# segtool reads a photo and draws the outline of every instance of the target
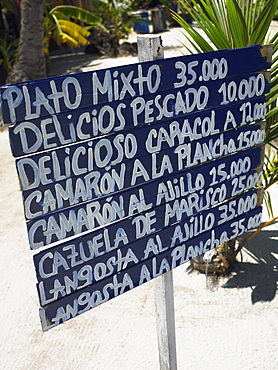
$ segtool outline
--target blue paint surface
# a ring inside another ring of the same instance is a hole
[[[264,133],[265,95],[270,89],[269,81],[262,72],[271,66],[261,54],[261,46],[257,45],[247,48],[212,52],[143,63],[72,75],[8,85],[0,88],[1,107],[5,123],[14,123],[9,128],[11,149],[14,156],[21,187],[30,249],[50,246],[34,256],[43,330],[53,327],[135,287],[223,243],[259,226],[261,217],[261,188],[253,189],[261,182]]]

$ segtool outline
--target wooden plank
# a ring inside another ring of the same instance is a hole
[[[143,96],[156,89],[156,93],[181,85],[187,86],[213,79],[222,79],[231,76],[264,70],[270,68],[271,63],[261,53],[262,46],[255,46],[232,50],[224,50],[193,55],[176,57],[163,60],[140,63],[121,67],[115,67],[109,69],[57,77],[49,79],[36,80],[25,83],[0,87],[0,94],[2,98],[2,110],[4,123],[13,123],[29,120],[37,116],[42,117],[63,112],[70,112],[78,108],[89,107],[94,104],[117,101],[136,96]],[[174,72],[169,74],[169,70]]]
[[[36,269],[40,302],[41,307],[62,297],[58,294],[53,294],[56,286],[64,286],[63,295],[68,295],[79,289],[89,285],[94,284],[108,276],[116,274],[162,252],[171,250],[182,242],[189,242],[192,238],[212,230],[225,223],[243,216],[250,211],[262,204],[262,188],[251,190],[232,199],[205,210],[199,212],[195,209],[188,214],[184,210],[185,206],[182,200],[176,206],[165,206],[154,212],[146,212],[138,217],[132,217],[136,222],[128,220],[125,224],[111,225],[105,231],[101,229],[94,233],[87,243],[74,241],[46,250],[34,256],[34,262]],[[170,216],[165,226],[161,220],[161,214]]]
[[[173,249],[167,250],[114,275],[99,281],[95,284],[92,284],[58,300],[50,303],[42,308],[40,312],[43,330],[47,330],[107,301],[156,277],[172,269],[201,254],[205,251],[216,247],[223,242],[237,237],[248,230],[258,227],[261,221],[261,214],[263,208],[259,207],[242,216],[225,223],[203,234],[199,235],[187,242],[182,242]],[[65,288],[57,285],[54,294],[62,296]]]
[[[171,89],[160,93],[147,94],[141,97],[130,98],[120,102],[114,102],[103,105],[91,106],[84,110],[74,110],[69,114],[62,113],[57,116],[49,114],[47,118],[23,121],[10,128],[10,138],[13,155],[18,156],[59,147],[113,133],[143,125],[149,125],[160,121],[178,118],[183,118],[185,114],[191,114],[221,106],[237,103],[241,103],[241,105],[232,106],[230,110],[237,109],[236,118],[242,117],[242,123],[244,113],[249,115],[247,123],[250,123],[250,116],[256,118],[258,110],[261,119],[261,103],[254,102],[254,107],[249,107],[249,102],[269,92],[270,85],[268,79],[261,73],[255,73],[246,75],[233,77],[223,80],[210,81],[203,84],[198,84],[193,87]],[[219,114],[224,113],[220,108]]]

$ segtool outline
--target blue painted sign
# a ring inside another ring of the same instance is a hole
[[[88,203],[95,200],[99,210],[109,207],[106,203],[111,204],[118,205],[118,210],[122,209],[125,215],[139,211],[140,204],[144,202],[157,205],[164,201],[167,197],[163,193],[169,192],[169,200],[173,195],[172,188],[179,187],[178,197],[211,187],[225,181],[232,181],[235,185],[237,176],[245,176],[244,183],[244,189],[249,189],[255,186],[260,180],[261,176],[259,168],[261,155],[264,149],[260,147],[256,147],[250,150],[244,150],[240,152],[226,157],[223,165],[223,157],[211,162],[169,175],[135,186],[122,189],[116,191],[115,187],[116,181],[113,186],[114,192],[102,194],[105,185],[101,182],[93,185],[94,181],[85,181],[84,177],[80,176],[75,183],[68,179],[52,187],[51,184],[43,186],[34,191],[23,192],[26,196],[24,200],[25,208],[25,212],[29,219],[37,220],[40,217],[54,214],[59,210],[64,210],[71,206],[82,203]],[[87,201],[78,196],[85,186],[85,194],[90,194],[90,197],[84,197]],[[237,194],[235,190],[231,194],[232,197]],[[80,185],[81,178],[84,182],[84,186]],[[129,201],[122,202],[123,197]],[[162,194],[157,200],[157,198],[160,193]],[[258,178],[254,175],[258,173]],[[55,202],[50,200],[55,198]]]
[[[146,128],[130,132],[126,135],[115,135],[111,137],[76,145],[26,157],[16,160],[17,169],[24,196],[26,191],[34,190],[46,185],[53,189],[59,183],[70,178],[75,184],[80,176],[87,179],[92,172],[100,178],[106,175],[106,185],[110,190],[99,191],[95,196],[107,195],[115,191],[115,180],[108,181],[107,172],[118,174],[120,190],[194,166],[219,157],[263,143],[264,137],[264,129],[263,125],[244,126],[237,130],[231,130],[220,133],[214,127],[212,113],[206,119],[208,129],[206,137],[195,133],[196,140],[189,140],[193,135],[186,127],[180,128],[175,122],[166,129],[162,126]],[[81,198],[85,199],[85,193]],[[144,145],[140,145],[143,141]]]
[[[244,126],[238,131],[234,130],[195,141],[189,144],[185,144],[172,148],[124,162],[115,167],[115,171],[120,174],[118,182],[122,185],[122,189],[128,189],[133,186],[143,184],[140,188],[141,196],[141,201],[145,203],[145,188],[149,183],[152,186],[151,180],[158,179],[166,181],[169,174],[178,174],[181,170],[185,177],[190,171],[184,173],[183,170],[232,153],[236,152],[238,148],[245,149],[255,145],[262,144],[264,137],[264,130],[258,125]],[[104,203],[101,209],[100,202],[96,201],[83,203],[77,206],[73,206],[68,209],[50,215],[44,214],[40,217],[27,223],[28,233],[31,246],[43,246],[83,232],[88,231],[100,226],[104,226],[118,219],[130,216],[136,206],[130,206],[132,200],[127,198],[124,192],[117,203],[114,199]],[[55,196],[50,197],[50,193],[48,190],[47,195],[50,204],[43,205],[47,210],[55,207],[56,200]],[[78,192],[78,198],[85,200],[87,194],[86,189],[83,185]],[[211,179],[209,173],[204,173],[203,182],[209,184]],[[31,200],[35,201],[38,194],[36,190],[31,196]],[[106,181],[110,189],[115,189],[115,184],[113,180],[110,184]],[[30,212],[29,203],[25,203],[25,209]],[[158,191],[152,187],[152,191],[154,194]],[[202,168],[198,167],[196,171],[202,171]],[[243,141],[244,136],[248,141]],[[255,140],[250,141],[251,136]],[[65,193],[69,196],[69,191]]]
[[[265,98],[263,94],[269,91],[269,84],[262,73],[249,76],[232,78],[229,83],[221,81],[213,81],[204,85],[182,89],[183,88],[169,90],[159,93],[148,94],[143,97],[129,98],[120,103],[116,102],[94,106],[79,110],[74,110],[70,112],[49,115],[47,118],[24,121],[10,127],[10,137],[13,155],[17,157],[26,154],[36,153],[40,151],[47,150],[106,135],[116,132],[120,134],[124,131],[143,126],[147,126],[171,120],[177,120],[181,127],[186,118],[193,130],[198,121],[204,118],[208,112],[204,113],[202,111],[219,107],[215,112],[215,129],[226,129],[237,125],[241,125],[262,119],[265,113]],[[252,80],[258,81],[257,86]],[[248,88],[245,81],[249,81]]]
[[[140,63],[131,65],[90,72],[57,77],[52,79],[37,80],[26,83],[8,85],[1,88],[3,118],[5,123],[13,123],[35,119],[41,117],[46,117],[66,111],[70,112],[83,107],[89,107],[104,103],[110,103],[114,101],[122,101],[126,99],[164,91],[173,88],[189,87],[195,84],[202,83],[206,84],[210,81],[222,80],[228,77],[270,69],[271,64],[262,54],[262,48],[259,44],[248,48],[232,50],[224,50],[149,62]],[[222,86],[223,94],[228,86]],[[248,84],[253,82],[248,80]],[[231,91],[234,86],[230,86]]]
[[[261,206],[248,213],[243,217],[239,217],[219,226],[214,229],[199,235],[187,241],[183,241],[183,234],[179,234],[180,242],[172,249],[167,246],[164,248],[154,241],[150,241],[145,245],[141,246],[146,254],[151,256],[148,260],[140,262],[94,283],[86,286],[86,281],[91,278],[91,271],[84,269],[80,275],[73,277],[73,281],[68,280],[67,287],[70,291],[72,286],[77,286],[79,279],[83,281],[84,287],[80,286],[80,289],[69,295],[65,295],[65,287],[57,280],[54,284],[53,294],[60,298],[46,305],[40,309],[41,320],[43,329],[47,330],[107,301],[152,279],[218,246],[222,243],[237,237],[250,229],[257,228],[261,222]],[[115,264],[124,265],[137,260],[136,255],[129,254],[111,262],[112,266]],[[106,273],[106,267],[99,266],[100,273]],[[40,293],[45,300],[44,291],[39,284]]]
[[[259,45],[247,48],[227,50],[142,63],[121,67],[0,87],[2,111],[5,123],[14,123],[9,129],[10,140],[22,192],[28,236],[31,249],[50,246],[34,256],[43,330],[51,328],[139,285],[259,225],[261,217],[262,192],[258,186],[261,182],[264,133],[265,95],[270,87],[266,71],[271,65],[262,54],[262,49]]]
[[[261,187],[242,194],[228,201],[219,203],[218,197],[216,206],[205,204],[200,211],[201,206],[189,201],[188,197],[184,197],[127,219],[125,222],[113,223],[107,228],[96,231],[76,241],[67,243],[35,255],[34,260],[37,272],[39,294],[42,307],[62,297],[125,269],[147,260],[164,251],[172,249],[182,242],[186,242],[205,232],[216,229],[216,227],[256,209],[261,202]],[[219,192],[223,198],[225,182]],[[55,290],[58,285],[64,289]],[[244,232],[249,228],[245,225]],[[160,217],[163,213],[164,218]]]

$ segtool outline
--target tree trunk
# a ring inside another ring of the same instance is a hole
[[[21,23],[20,40],[18,50],[18,58],[14,65],[13,69],[7,79],[7,83],[18,82],[46,77],[45,59],[44,52],[44,34],[43,11],[43,4],[42,0],[22,0],[21,19]]]

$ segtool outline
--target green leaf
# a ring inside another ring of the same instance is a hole
[[[61,37],[63,34],[63,32],[60,26],[59,20],[58,19],[54,13],[50,13],[53,24],[54,23],[56,31],[59,37]]]
[[[247,46],[248,40],[247,31],[247,27],[241,10],[236,0],[226,0],[227,12],[228,19],[230,31],[232,35],[233,44],[233,48],[239,48]]]
[[[172,11],[170,12],[173,14],[173,18],[182,26],[187,33],[188,37],[186,36],[194,48],[197,52],[212,51],[214,50],[210,44],[189,24],[185,21],[183,19],[180,15]]]
[[[90,24],[100,23],[101,19],[92,13],[81,8],[75,7],[76,6],[72,6],[60,5],[62,6],[57,6],[52,9],[51,9],[50,13],[52,14],[58,11],[59,13],[77,20],[83,21],[84,22]]]
[[[210,44],[189,24],[185,21],[177,14],[175,14],[175,18],[178,23],[184,28],[187,33],[190,33],[191,38],[195,45],[196,43],[203,52],[218,49],[223,49],[230,48],[230,44],[226,36],[221,27],[217,22],[213,14],[213,9],[208,7],[206,3],[202,0],[199,1],[202,7],[196,3],[192,0],[193,4],[197,6],[198,13],[194,13],[194,8],[184,0],[182,0],[182,6],[191,14],[193,18],[197,23],[210,40],[211,42]],[[211,22],[212,17],[216,21],[215,23]],[[211,43],[215,46],[216,47],[211,46]]]
[[[259,44],[263,44],[270,26],[270,25],[278,6],[278,0],[269,0],[267,2],[254,25],[254,28],[249,41],[249,45]]]
[[[52,12],[52,14],[55,14],[56,18],[60,20],[68,20],[69,17],[62,13],[56,10],[55,12]]]
[[[226,7],[225,0],[221,0],[218,2],[212,1],[212,7],[214,12],[215,18],[214,24],[215,22],[219,22],[219,24],[221,28],[225,35],[226,35],[227,39],[231,40],[231,35],[229,27],[229,25],[227,17],[227,11]]]

